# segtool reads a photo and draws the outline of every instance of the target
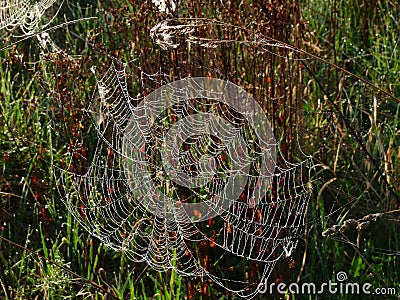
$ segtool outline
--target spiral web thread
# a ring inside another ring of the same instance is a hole
[[[290,163],[282,157],[273,138],[262,144],[247,120],[249,116],[230,108],[218,101],[218,93],[209,93],[195,81],[187,80],[185,88],[168,87],[146,97],[136,99],[129,96],[126,79],[126,65],[115,61],[97,84],[97,94],[87,109],[94,118],[94,125],[98,137],[96,146],[87,162],[87,172],[75,171],[72,162],[79,154],[78,148],[71,150],[71,168],[62,171],[64,201],[70,211],[88,231],[112,249],[124,252],[134,262],[147,262],[153,269],[162,271],[173,269],[182,276],[192,276],[210,279],[227,290],[246,298],[253,298],[268,278],[277,261],[291,256],[305,225],[304,219],[310,192],[303,179],[309,171],[310,157],[299,163]],[[262,268],[259,281],[251,283],[247,279],[229,278],[215,274],[204,266],[193,245],[205,243],[221,252],[226,252],[235,257],[258,262]],[[165,150],[174,139],[168,141],[168,135],[182,135],[179,149]],[[167,97],[168,101],[160,105],[158,97]],[[169,165],[161,160],[169,160],[174,162]],[[194,99],[188,96],[203,95]],[[180,168],[179,172],[173,172],[174,168]],[[208,231],[202,230],[205,223]],[[192,177],[197,180],[188,183]]]
[[[22,31],[24,35],[29,35],[35,33],[41,18],[47,9],[51,7],[57,0],[42,0],[37,2],[32,5],[30,1],[24,0],[2,0],[0,3],[0,30],[14,31],[18,26]]]

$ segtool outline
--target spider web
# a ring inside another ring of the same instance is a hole
[[[179,275],[208,278],[222,287],[242,297],[252,298],[267,280],[277,261],[290,257],[296,246],[305,224],[304,219],[310,193],[309,187],[303,183],[303,176],[309,171],[310,157],[299,163],[290,163],[282,157],[268,122],[259,106],[244,90],[228,81],[206,78],[187,78],[163,85],[145,97],[134,98],[129,95],[126,79],[128,65],[114,61],[104,76],[98,81],[96,94],[87,110],[91,114],[97,135],[96,145],[87,162],[87,171],[77,173],[72,164],[77,148],[71,150],[71,167],[62,171],[64,201],[70,211],[83,226],[110,248],[124,252],[134,262],[147,262],[153,269],[163,271],[173,268]],[[216,275],[205,266],[196,250],[196,245],[204,243],[220,252],[226,252],[233,257],[256,261],[262,265],[259,281],[251,283],[246,279]],[[65,188],[72,185],[72,189]]]
[[[18,28],[22,29],[23,35],[29,35],[35,33],[41,19],[46,10],[52,6],[57,0],[43,0],[36,2],[32,5],[30,1],[22,0],[2,0],[0,3],[0,30],[6,30],[10,32]]]

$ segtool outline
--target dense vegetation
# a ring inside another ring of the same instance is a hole
[[[0,298],[9,299],[154,299],[225,299],[236,298],[209,282],[200,282],[194,278],[180,278],[173,272],[160,273],[150,269],[144,264],[133,265],[124,254],[108,249],[79,226],[61,201],[54,169],[66,167],[66,157],[77,138],[82,139],[81,156],[90,155],[94,134],[90,118],[82,123],[82,116],[94,92],[97,79],[103,75],[114,57],[132,65],[129,81],[131,94],[146,94],[160,85],[160,79],[139,84],[142,73],[155,74],[160,70],[169,75],[170,80],[189,76],[209,76],[227,79],[250,91],[267,113],[282,152],[291,161],[299,161],[300,149],[314,158],[310,181],[313,187],[307,214],[307,225],[298,247],[290,259],[281,262],[271,276],[270,281],[323,283],[335,279],[338,271],[346,271],[351,282],[369,282],[375,287],[395,287],[400,294],[399,236],[400,174],[400,6],[396,1],[374,0],[355,0],[209,1],[195,0],[181,1],[172,16],[179,25],[186,18],[206,18],[216,20],[198,34],[212,42],[224,40],[246,41],[255,33],[296,47],[300,51],[292,51],[284,47],[268,47],[260,52],[256,45],[235,42],[214,44],[207,48],[197,44],[187,45],[184,35],[177,37],[181,44],[173,50],[163,50],[150,37],[150,28],[168,16],[157,9],[151,1],[120,0],[114,1],[66,1],[56,4],[44,13],[43,22],[53,19],[49,27],[73,20],[82,20],[48,31],[50,42],[43,48],[35,36],[21,40],[18,29],[11,33],[1,31],[0,148]],[[327,295],[323,299],[354,299],[357,295]],[[77,171],[85,163],[78,160],[74,163]],[[293,299],[309,298],[308,295],[293,295]],[[199,245],[199,251],[207,251],[205,246]],[[280,295],[269,295],[271,300]]]

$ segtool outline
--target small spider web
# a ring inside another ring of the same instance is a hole
[[[85,228],[109,247],[117,251],[123,251],[134,262],[147,262],[153,269],[162,271],[173,269],[182,276],[208,278],[225,289],[247,298],[254,297],[270,275],[277,261],[290,257],[305,226],[304,220],[310,192],[303,179],[310,167],[310,157],[299,163],[290,163],[282,157],[268,122],[256,101],[244,90],[228,81],[206,78],[186,78],[163,85],[145,97],[134,98],[129,95],[126,79],[127,65],[114,60],[108,71],[97,83],[97,92],[87,109],[97,134],[96,145],[86,159],[87,170],[78,172],[74,166],[74,161],[78,155],[78,144],[71,151],[70,167],[61,171],[60,178],[62,183],[60,192],[68,209]],[[259,282],[249,283],[244,272],[242,279],[221,275],[204,265],[195,245],[204,243],[219,253],[225,252],[235,259],[254,260],[261,266]]]
[[[52,6],[57,0],[44,0],[38,1],[33,4],[29,1],[23,0],[2,0],[0,3],[0,30],[5,30],[11,32],[18,28],[22,30],[24,36],[26,35],[30,35],[36,32],[37,29],[42,17],[46,10]]]

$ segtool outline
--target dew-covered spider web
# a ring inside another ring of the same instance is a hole
[[[127,64],[114,60],[105,74],[98,80],[95,94],[86,110],[91,119],[96,136],[86,154],[82,155],[82,146],[78,141],[70,150],[70,165],[60,174],[63,199],[69,210],[83,227],[110,248],[123,252],[135,263],[142,262],[159,271],[175,270],[179,275],[211,281],[225,290],[246,298],[253,298],[267,281],[277,262],[290,257],[297,246],[299,237],[303,234],[310,191],[307,181],[311,158],[305,155],[303,160],[289,162],[283,156],[270,124],[261,106],[245,89],[229,81],[215,77],[186,77],[174,80],[160,72],[156,74],[141,73],[142,81],[139,85],[161,78],[161,84],[143,96],[138,92],[133,96],[127,80],[130,71]],[[73,161],[84,159],[84,167],[77,169]],[[249,261],[255,262],[257,271],[245,265]]]
[[[280,158],[281,165],[277,165],[277,158],[280,154],[268,123],[257,104],[243,89],[227,81],[205,78],[187,78],[167,84],[141,99],[132,98],[126,88],[124,65],[113,64],[97,86],[100,108],[94,100],[88,108],[90,112],[97,111],[95,123],[98,139],[87,171],[83,174],[78,174],[69,169],[64,172],[65,187],[69,181],[78,192],[78,199],[74,191],[64,191],[66,203],[69,209],[85,228],[108,246],[118,251],[124,251],[133,262],[146,262],[156,270],[175,269],[181,276],[198,276],[210,278],[214,282],[244,297],[250,297],[256,294],[258,285],[262,285],[268,277],[278,260],[290,256],[304,227],[304,218],[309,196],[309,190],[302,180],[304,174],[308,172],[309,160],[294,164]],[[239,258],[260,262],[264,266],[259,283],[250,284],[244,280],[217,277],[204,267],[194,247],[196,243],[203,242]],[[206,223],[207,231],[202,231],[201,223]]]
[[[2,0],[0,3],[0,30],[6,30],[10,32],[18,28],[22,31],[22,35],[29,35],[35,33],[40,22],[42,17],[47,9],[51,7],[57,0],[44,0],[32,2],[28,0]]]

